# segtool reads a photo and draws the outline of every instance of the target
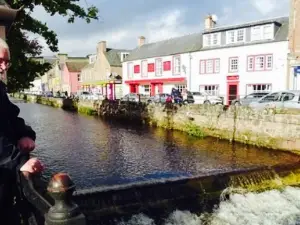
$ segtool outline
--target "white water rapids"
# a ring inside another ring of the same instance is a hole
[[[273,190],[260,193],[231,194],[229,199],[221,202],[212,214],[209,215],[203,214],[199,216],[186,211],[174,211],[165,221],[164,225],[300,225],[300,188],[286,187],[283,191]],[[128,221],[119,223],[119,225],[155,225],[154,220],[142,214],[135,215]]]

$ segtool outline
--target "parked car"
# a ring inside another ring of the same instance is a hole
[[[280,91],[271,93],[267,95],[266,95],[257,101],[249,104],[250,107],[258,109],[271,108],[291,108],[300,109],[300,91],[296,90],[294,91]]]
[[[168,96],[170,96],[170,94],[162,93],[158,94],[154,95],[156,96],[152,96],[148,99],[148,103],[165,103]]]
[[[147,96],[143,94],[132,93],[128,93],[130,94],[127,94],[120,99],[121,102],[128,102],[126,101],[133,102],[137,102],[141,101],[142,102],[146,102],[147,100]]]
[[[100,93],[91,93],[90,97],[89,95],[88,98],[88,99],[93,100],[104,100],[105,97]]]
[[[78,95],[79,99],[88,100],[91,98],[92,93],[87,91],[82,91],[78,92]]]
[[[270,93],[268,92],[259,92],[255,93],[252,93],[242,98],[233,100],[231,103],[233,105],[240,105],[247,106],[252,102],[257,101],[264,96]]]
[[[192,103],[197,104],[223,104],[223,100],[222,98],[218,96],[208,95],[207,93],[203,92],[191,91],[187,91],[186,99],[184,99],[184,101],[190,104]]]

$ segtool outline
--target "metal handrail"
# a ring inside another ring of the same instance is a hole
[[[74,224],[79,225],[86,225],[86,221],[85,217],[81,212],[78,206],[73,201],[73,193],[75,190],[75,185],[67,173],[60,173],[53,175],[48,185],[44,179],[40,176],[33,175],[28,172],[18,172],[17,181],[19,192],[16,204],[19,204],[22,208],[20,214],[25,213],[23,220],[24,224],[47,225],[70,225]],[[26,160],[30,157],[19,152],[14,156],[14,160],[21,162],[23,156]],[[41,188],[36,188],[39,184]],[[26,213],[23,212],[27,209]]]

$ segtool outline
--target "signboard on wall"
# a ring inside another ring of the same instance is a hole
[[[227,81],[239,80],[239,75],[234,75],[232,76],[227,76]]]
[[[295,68],[294,66],[294,76],[298,76],[296,75],[300,74],[300,66],[296,66]]]

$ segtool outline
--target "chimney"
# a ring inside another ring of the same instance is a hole
[[[138,47],[140,47],[144,45],[145,43],[146,38],[144,36],[140,36],[138,39]]]
[[[97,53],[102,52],[106,52],[107,51],[106,42],[107,41],[100,41],[98,44],[97,49]]]
[[[205,19],[205,29],[211,29],[215,27],[216,22],[213,17],[213,15],[208,15]]]
[[[66,62],[68,58],[68,54],[62,53],[58,53],[57,58],[58,56],[59,62],[60,63],[65,63]]]

